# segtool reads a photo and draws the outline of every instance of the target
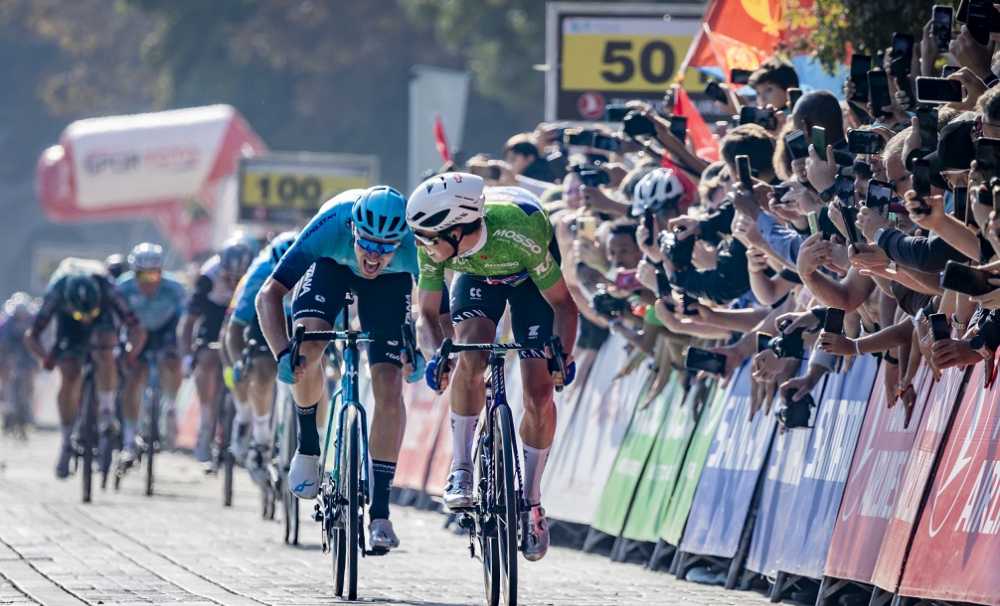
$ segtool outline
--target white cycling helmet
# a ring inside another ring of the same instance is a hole
[[[406,208],[406,219],[411,228],[425,231],[440,232],[457,225],[471,223],[482,218],[484,213],[484,180],[480,177],[469,173],[449,172],[432,177],[422,182],[409,197]]]
[[[684,187],[672,169],[666,168],[656,168],[643,177],[636,185],[633,194],[633,202],[631,210],[632,216],[641,216],[647,209],[657,212],[669,204],[679,205],[684,193]]]

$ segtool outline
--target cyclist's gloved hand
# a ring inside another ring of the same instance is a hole
[[[223,376],[224,384],[229,391],[232,392],[235,390],[236,385],[235,372],[234,367],[226,366],[223,370]]]
[[[439,393],[443,390],[441,386],[441,381],[439,381],[439,374],[443,374],[441,366],[448,362],[443,360],[439,354],[435,354],[430,361],[426,363],[425,378],[427,385],[434,391]],[[440,378],[443,379],[442,375]]]
[[[419,381],[424,375],[427,364],[421,351],[417,350],[415,352],[415,360],[408,360],[412,368],[412,372],[405,377],[406,383],[414,383]],[[403,357],[403,353],[401,350],[401,358]]]
[[[285,351],[280,354],[277,367],[277,376],[280,381],[287,384],[294,384],[296,381],[295,374],[291,362],[291,355],[289,351]]]
[[[239,383],[243,380],[244,366],[242,360],[237,360],[232,366],[232,378],[234,383]]]
[[[575,378],[576,372],[576,366],[575,360],[569,362],[565,367],[565,374],[563,382],[563,386],[568,386],[572,383]]]
[[[192,373],[194,366],[194,356],[191,354],[185,354],[182,359],[182,373],[185,377],[189,377]]]

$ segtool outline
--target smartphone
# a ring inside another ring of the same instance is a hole
[[[641,113],[637,111],[632,111],[624,117],[622,124],[622,132],[627,135],[634,138],[641,135],[655,136],[656,132],[655,126],[652,120]]]
[[[946,265],[940,281],[941,288],[962,293],[971,296],[982,296],[998,288],[990,284],[989,279],[996,276],[990,273],[949,259]]]
[[[807,214],[807,220],[809,228],[810,234],[815,234],[819,232],[818,214],[814,211],[812,211]]]
[[[704,94],[711,99],[719,103],[724,104],[728,102],[728,97],[726,93],[716,81],[710,81],[707,85],[704,91]]]
[[[968,209],[968,188],[964,187],[958,187],[953,190],[953,216],[960,221],[967,225],[969,224],[969,219],[967,215]]]
[[[793,111],[796,104],[801,97],[804,92],[799,88],[794,87],[787,89],[788,100],[787,105],[787,109],[789,112]]]
[[[592,147],[613,153],[619,152],[621,148],[621,141],[614,137],[600,133],[594,133],[593,138]]]
[[[589,215],[581,216],[576,219],[577,233],[580,237],[591,241],[595,240],[597,227],[597,218]]]
[[[858,129],[848,132],[848,141],[849,151],[853,154],[877,154],[881,152],[884,146],[885,142],[883,138],[875,132]]]
[[[621,122],[631,109],[625,105],[619,104],[610,104],[605,106],[605,121],[610,122]]]
[[[743,69],[732,69],[730,72],[730,81],[735,84],[746,85],[749,81],[752,71]]]
[[[828,307],[826,310],[823,326],[823,331],[838,334],[843,334],[844,330],[844,318],[845,314],[844,310]]]
[[[947,52],[952,36],[954,10],[952,6],[934,5],[932,9],[932,32],[938,48],[939,52],[943,53]]]
[[[890,112],[883,109],[888,106],[892,105],[892,99],[889,91],[888,78],[887,74],[881,70],[873,70],[868,72],[868,82],[870,103],[876,117],[884,117],[891,116]]]
[[[929,196],[931,192],[930,171],[930,166],[928,161],[924,158],[919,158],[912,161],[913,188],[919,198]]]
[[[820,158],[825,161],[827,160],[826,154],[827,144],[826,129],[819,126],[813,126],[811,130],[811,142],[817,153]]]
[[[914,40],[913,36],[907,33],[895,32],[892,37],[890,70],[893,76],[900,78],[908,76],[911,71]]]
[[[959,7],[959,13],[965,12],[965,22],[971,36],[979,43],[984,46],[988,44],[992,27],[992,21],[994,10],[991,0],[970,0]]]
[[[563,138],[565,145],[591,147],[592,145],[595,133],[589,130],[568,130],[564,132]]]
[[[637,277],[637,272],[634,270],[620,270],[615,277],[615,286],[621,290],[630,291],[641,290],[643,287]]]
[[[918,108],[916,112],[918,120],[921,143],[920,149],[928,151],[928,153],[937,149],[938,137],[938,113],[937,108],[924,106]]]
[[[962,68],[956,65],[944,65],[941,70],[941,77],[945,79]]]
[[[870,55],[853,54],[851,59],[850,78],[854,84],[855,91],[851,100],[864,103],[868,101],[869,97],[868,73],[871,69],[872,59]]]
[[[850,244],[855,244],[862,241],[858,232],[857,225],[857,208],[853,205],[842,202],[838,202],[838,208],[844,220],[847,239]],[[844,177],[838,177],[839,180]]]
[[[808,144],[804,132],[800,130],[793,130],[784,135],[784,141],[792,160],[808,158]]]
[[[669,120],[670,125],[669,128],[670,132],[682,142],[686,142],[687,132],[687,118],[683,116],[671,116]]]
[[[756,353],[759,353],[768,350],[774,337],[767,333],[761,332],[756,333]]]
[[[647,232],[646,239],[645,237],[644,245],[649,246],[653,245],[655,234],[655,229],[654,214],[652,210],[646,209],[643,213],[643,224]]]
[[[500,167],[496,166],[488,166],[486,172],[486,178],[490,180],[496,181],[500,179],[501,175],[501,171]]]
[[[665,300],[664,302],[672,314],[676,308],[672,301],[671,296],[672,288],[667,275],[664,270],[657,270],[656,273],[657,293],[658,297]]]
[[[951,79],[926,77],[916,77],[916,98],[919,103],[932,104],[938,104],[954,102],[961,102],[963,97],[962,85],[960,81]]]
[[[736,159],[739,180],[742,186],[748,191],[752,190],[753,184],[749,157],[745,155],[738,155]]]
[[[951,332],[947,317],[947,315],[943,313],[936,313],[928,315],[934,341],[938,341],[950,338]]]
[[[974,141],[975,149],[975,157],[977,165],[977,170],[990,177],[997,175],[998,169],[1000,166],[1000,139],[993,139],[981,137]]]
[[[685,367],[690,370],[700,370],[708,372],[712,374],[723,375],[726,370],[726,359],[724,355],[717,353],[694,347],[689,347],[685,357]]]
[[[790,186],[782,185],[775,185],[772,187],[773,197],[775,202],[781,204],[783,197],[791,190]]]
[[[773,110],[759,108],[752,106],[745,106],[741,108],[739,120],[740,125],[747,124],[757,124],[768,130],[775,130],[777,126],[777,120]]]
[[[882,210],[890,205],[893,193],[893,186],[889,183],[872,179],[868,183],[868,188],[865,203],[865,207]]]

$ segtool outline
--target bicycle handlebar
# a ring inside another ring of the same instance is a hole
[[[301,361],[300,348],[302,343],[313,341],[340,341],[371,342],[375,341],[368,332],[348,330],[314,331],[306,331],[305,325],[299,324],[294,328],[293,336],[289,344],[290,361],[293,369],[297,368]]]

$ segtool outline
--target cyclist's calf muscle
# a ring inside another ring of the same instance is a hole
[[[479,414],[484,404],[485,392],[485,372],[488,360],[488,354],[481,352],[463,352],[458,355],[458,361],[451,378],[451,408],[455,413],[465,416],[471,416]],[[491,320],[484,318],[472,318],[461,322],[455,326],[456,340],[461,343],[487,343],[495,341],[496,326]]]
[[[323,371],[323,353],[327,345],[325,341],[308,341],[301,344],[299,352],[302,359],[300,368],[296,370],[297,380],[292,386],[292,390],[295,401],[300,407],[309,407],[322,401],[325,397],[325,389],[326,383]],[[303,325],[307,331],[328,331],[332,329],[331,325],[323,319],[306,317],[295,321],[296,325]]]

